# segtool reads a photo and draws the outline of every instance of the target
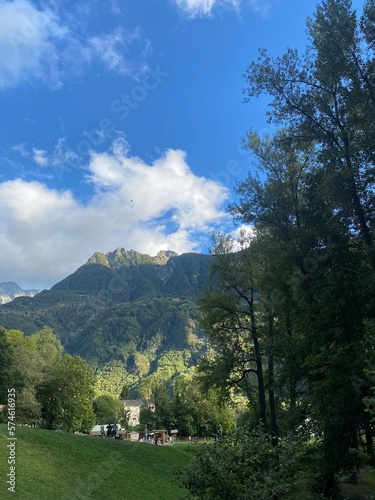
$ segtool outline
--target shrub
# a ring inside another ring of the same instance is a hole
[[[273,445],[271,437],[265,431],[261,425],[252,431],[243,431],[212,444],[199,445],[194,459],[181,475],[181,483],[196,496],[208,500],[243,500],[253,498],[260,500],[270,500],[294,498],[293,493],[297,477],[301,469],[304,447],[300,438],[294,435],[289,435],[279,441],[277,446]]]

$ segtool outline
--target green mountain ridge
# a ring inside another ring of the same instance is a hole
[[[199,356],[204,352],[205,346],[202,334],[198,326],[197,298],[202,292],[207,282],[208,271],[214,258],[208,255],[189,253],[179,255],[169,251],[161,251],[154,257],[119,248],[106,254],[97,252],[82,266],[69,276],[53,286],[50,290],[44,290],[34,297],[20,297],[0,307],[0,325],[7,329],[19,329],[30,335],[45,326],[50,326],[61,340],[67,352],[81,356],[97,369],[114,362],[120,363],[125,371],[137,379],[151,375],[158,369],[158,361],[169,352],[178,353],[184,352],[183,359],[190,359],[188,365],[195,364]]]

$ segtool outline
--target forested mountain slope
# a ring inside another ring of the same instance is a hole
[[[53,328],[68,352],[80,355],[98,367],[114,360],[119,360],[127,366],[134,363],[134,357],[140,354],[146,357],[151,372],[159,356],[168,351],[181,351],[186,349],[195,355],[203,346],[202,336],[197,325],[196,297],[202,292],[213,257],[206,255],[190,253],[181,255],[163,251],[154,257],[118,248],[113,252],[105,254],[96,253],[74,273],[55,285],[49,290],[45,290],[34,297],[20,297],[7,304],[0,306],[0,324],[7,328],[19,329],[30,335],[46,325]]]

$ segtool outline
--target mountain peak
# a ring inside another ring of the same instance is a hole
[[[147,254],[142,254],[132,249],[126,250],[123,248],[118,247],[112,252],[108,252],[105,254],[99,252],[95,252],[91,258],[86,262],[89,264],[100,264],[112,268],[128,267],[136,265],[150,264],[165,265],[171,257],[178,256],[176,252],[169,250],[160,250],[154,258]]]
[[[27,296],[32,297],[41,291],[39,290],[23,290],[19,285],[14,282],[2,282],[0,285],[0,304],[4,304],[9,302],[13,300],[14,298],[23,296]]]
[[[175,252],[170,250],[160,250],[156,256],[154,258],[154,262],[157,264],[163,265],[167,263],[170,258],[171,257],[175,257],[179,255]]]

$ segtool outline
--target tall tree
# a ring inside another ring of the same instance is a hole
[[[372,350],[364,324],[374,315],[365,304],[373,301],[373,288],[369,286],[367,257],[356,242],[359,237],[347,230],[346,223],[342,217],[324,218],[331,199],[324,186],[326,173],[306,146],[284,131],[262,141],[254,134],[249,134],[248,145],[257,159],[264,181],[251,175],[237,187],[241,197],[239,204],[231,207],[233,216],[254,224],[257,236],[254,245],[263,250],[264,258],[259,283],[259,291],[276,320],[274,344],[279,371],[279,388],[283,379],[291,387],[290,401],[295,406],[298,386],[305,407],[309,407],[308,416],[316,422],[316,433],[322,436],[324,445],[322,452],[323,493],[329,498],[335,488],[335,475],[357,465],[350,449],[358,449],[358,430],[364,426],[366,419],[362,400],[370,382],[367,375],[368,359]],[[367,440],[371,442],[371,432]]]
[[[12,360],[12,350],[11,345],[7,338],[6,331],[3,327],[0,326],[0,404],[6,404],[8,392],[8,389],[12,388],[11,383],[10,375],[10,371]]]
[[[374,286],[375,259],[374,244],[374,132],[375,103],[374,96],[373,22],[374,2],[367,1],[360,23],[348,0],[326,0],[317,6],[314,16],[307,21],[311,44],[302,58],[291,48],[284,56],[274,59],[262,50],[257,61],[251,63],[247,72],[246,101],[264,92],[272,97],[270,119],[285,129],[263,142],[254,133],[248,135],[248,144],[263,170],[263,181],[251,176],[237,187],[241,202],[231,208],[233,215],[246,222],[254,223],[259,235],[270,245],[277,245],[282,255],[283,280],[271,280],[287,306],[285,318],[285,327],[294,343],[295,361],[285,354],[282,367],[292,383],[292,375],[306,391],[310,412],[323,439],[322,460],[322,491],[325,497],[331,497],[335,489],[336,474],[357,465],[351,449],[358,449],[358,430],[366,428],[367,449],[372,452],[372,438],[364,410],[363,398],[371,384],[367,373],[372,341],[367,334],[367,325],[373,322]]]
[[[95,421],[92,403],[94,396],[94,390],[95,378],[93,372],[82,358],[65,354],[57,362],[51,379],[45,382],[39,389],[38,397],[42,405],[42,415],[45,426],[50,429],[60,428],[66,431],[83,431],[88,432],[92,427]]]
[[[37,386],[45,377],[45,364],[38,351],[33,336],[25,336],[22,331],[14,330],[7,330],[6,333],[7,338],[12,347],[12,360],[10,368],[11,382],[16,392],[17,409],[16,418],[19,423],[38,424],[40,421],[40,405],[36,397],[36,390]]]
[[[257,316],[257,292],[256,273],[251,256],[252,249],[248,248],[237,254],[233,254],[234,244],[233,238],[219,234],[214,239],[213,252],[216,258],[211,271],[211,284],[209,288],[200,300],[201,324],[217,354],[212,360],[208,356],[201,364],[201,369],[214,376],[216,372],[222,374],[216,378],[220,385],[229,388],[239,383],[250,391],[249,376],[255,374],[257,382],[259,416],[265,426],[267,426],[266,392],[264,376],[264,365],[262,341],[262,333]]]
[[[374,123],[375,107],[372,16],[373,12],[373,2],[367,1],[360,24],[349,0],[324,0],[317,8],[315,14],[307,23],[311,44],[302,58],[295,50],[289,49],[285,55],[274,59],[264,49],[260,51],[259,59],[251,63],[247,71],[246,101],[263,93],[272,97],[270,121],[290,128],[294,136],[308,142],[314,141],[317,158],[325,175],[325,183],[331,194],[330,210],[342,218],[349,229],[358,233],[371,271],[375,273],[375,259],[373,233],[374,213],[373,167],[375,158],[373,148],[375,130]]]
[[[0,341],[2,344],[2,352],[3,362],[1,363],[3,375],[6,381],[6,385],[15,389],[17,402],[17,423],[40,424],[41,411],[40,404],[36,397],[37,387],[44,382],[49,379],[52,369],[64,350],[51,329],[45,328],[31,336],[25,336],[24,333],[18,330],[5,330],[0,327]],[[6,389],[5,385],[0,382],[0,386],[2,391]]]

